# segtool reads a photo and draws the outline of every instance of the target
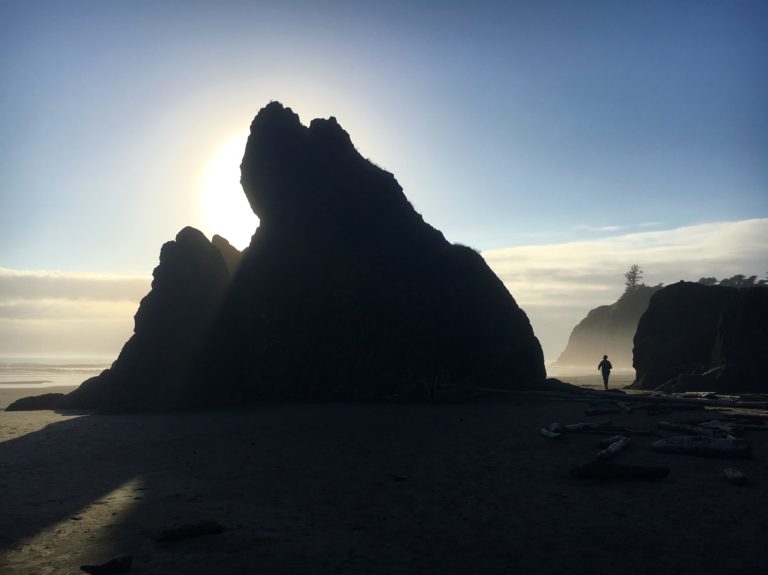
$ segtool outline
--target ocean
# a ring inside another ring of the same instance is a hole
[[[89,378],[99,374],[102,370],[110,366],[112,362],[102,358],[25,358],[3,357],[0,361],[0,389],[25,388],[33,389],[63,386],[76,386]]]

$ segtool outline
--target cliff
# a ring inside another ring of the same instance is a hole
[[[640,318],[646,310],[652,295],[661,288],[640,285],[625,291],[619,299],[611,305],[600,306],[590,311],[587,315],[572,331],[566,347],[554,364],[560,366],[582,366],[595,368],[603,355],[607,354],[615,368],[628,368],[632,366],[632,358],[633,340]]]
[[[640,389],[659,389],[674,391],[763,392],[768,391],[768,384],[764,377],[764,360],[768,355],[768,287],[740,288],[701,285],[696,283],[680,282],[661,290],[651,298],[648,309],[641,319],[634,340],[634,365],[637,377],[632,387]]]

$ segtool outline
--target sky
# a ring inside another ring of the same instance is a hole
[[[557,357],[573,326],[593,306],[613,302],[623,289],[623,272],[635,262],[645,269],[647,283],[767,273],[768,197],[768,3],[733,0],[433,2],[84,1],[0,0],[0,356],[115,355],[132,330],[132,316],[147,287],[162,244],[187,224],[224,236],[242,248],[257,224],[238,186],[238,167],[250,120],[271,99],[292,107],[306,124],[314,117],[336,116],[363,155],[394,174],[417,210],[450,240],[478,248],[529,316],[549,361]]]

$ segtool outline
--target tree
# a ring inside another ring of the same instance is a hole
[[[710,286],[717,285],[719,281],[717,278],[713,277],[703,277],[698,280],[698,283],[706,286]]]
[[[628,271],[624,274],[626,290],[624,291],[629,291],[637,288],[638,286],[643,285],[641,282],[643,276],[643,272],[641,267],[637,264],[633,264]]]

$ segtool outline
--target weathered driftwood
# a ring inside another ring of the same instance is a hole
[[[565,431],[562,425],[561,425],[557,422],[553,422],[546,428],[551,432],[558,433],[562,433]]]
[[[597,454],[593,460],[593,462],[603,462],[615,456],[620,451],[629,445],[631,439],[626,436],[619,436],[619,438],[617,439]]]
[[[723,471],[723,475],[725,479],[731,483],[742,486],[747,484],[747,480],[746,476],[739,470],[734,468],[725,468]]]
[[[746,459],[751,458],[752,452],[751,445],[743,439],[725,438],[715,438],[699,436],[676,436],[655,441],[651,446],[653,450],[659,452],[718,458]]]
[[[679,432],[683,433],[708,437],[722,437],[723,434],[717,430],[700,427],[696,425],[690,425],[665,421],[660,421],[656,423],[659,428],[669,431]]]
[[[605,435],[614,435],[618,434],[627,435],[659,435],[654,431],[647,428],[639,428],[626,426],[614,425],[611,420],[594,422],[582,422],[563,426],[565,431],[579,433]]]
[[[631,440],[628,436],[616,436],[611,443],[591,460],[572,469],[570,475],[575,478],[587,478],[609,480],[623,479],[646,480],[654,480],[668,476],[669,469],[664,467],[653,467],[622,464],[618,464],[608,461],[630,444]]]
[[[568,431],[577,431],[598,430],[606,428],[612,425],[612,420],[604,420],[606,421],[588,422],[583,422],[572,424],[565,425],[564,428]]]
[[[619,440],[623,437],[626,437],[622,435],[614,435],[612,436],[602,440],[598,443],[598,447],[602,449],[608,447],[615,442]]]
[[[608,461],[630,444],[631,440],[628,436],[616,436],[609,439],[610,443],[591,460],[577,466],[571,470],[570,475],[575,478],[586,478],[608,480],[628,479],[635,480],[654,480],[666,477],[669,473],[669,468],[663,467],[619,464]],[[609,441],[605,440],[601,445]]]
[[[728,435],[733,436],[740,435],[745,427],[732,422],[731,423],[727,423],[720,420],[708,420],[710,421],[698,422],[693,424],[700,428],[716,430]]]
[[[764,427],[768,428],[768,414],[729,413],[725,413],[721,415],[721,417],[737,424],[751,424],[760,427]]]

